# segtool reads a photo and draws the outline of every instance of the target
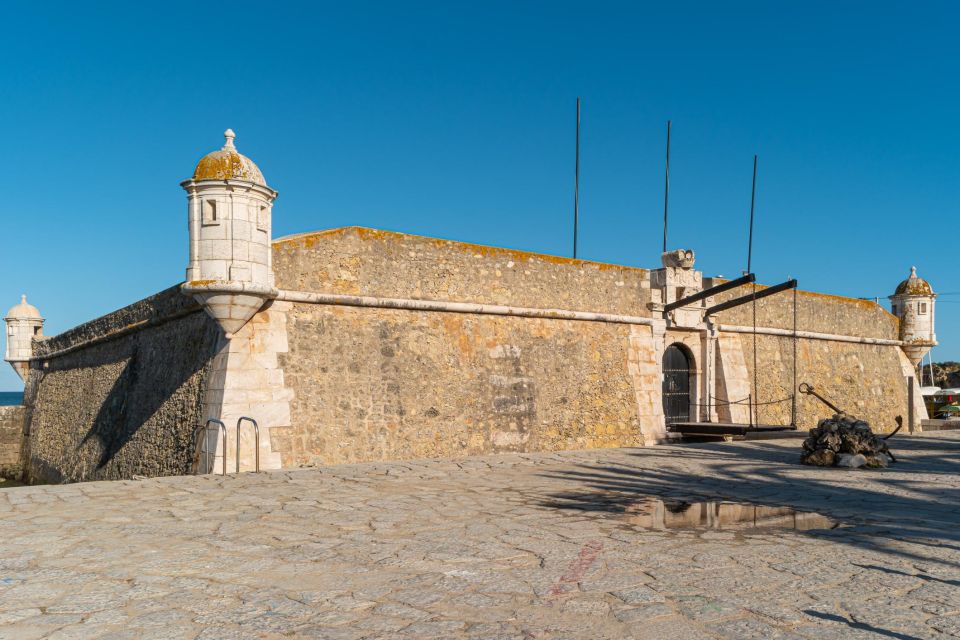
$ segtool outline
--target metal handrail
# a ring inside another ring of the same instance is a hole
[[[194,432],[194,441],[196,441],[196,435],[201,431],[204,435],[204,440],[202,444],[201,453],[206,454],[205,459],[207,472],[211,472],[210,457],[210,450],[207,445],[206,438],[211,423],[219,424],[219,430],[222,435],[223,445],[223,452],[222,475],[226,475],[226,448],[227,436],[225,424],[220,419],[209,418],[202,427],[197,427]]]
[[[259,429],[257,421],[252,418],[246,416],[242,416],[238,419],[236,428],[237,432],[236,463],[236,467],[238,474],[240,471],[240,441],[241,425],[243,421],[249,421],[253,426],[255,434],[255,472],[260,472],[259,455]]]

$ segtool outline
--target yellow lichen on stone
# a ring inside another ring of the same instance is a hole
[[[367,241],[398,239],[421,241],[442,249],[472,254],[477,257],[489,257],[510,259],[520,263],[540,261],[553,264],[576,265],[602,271],[618,271],[641,274],[645,274],[648,270],[636,267],[604,263],[492,246],[428,237],[356,226],[350,226],[314,232],[309,232],[288,236],[274,240],[273,245],[297,242],[306,247],[312,247],[322,237],[354,232],[360,240]]]
[[[265,186],[265,179],[257,166],[250,160],[235,150],[227,149],[222,149],[208,154],[199,161],[193,176],[193,180],[220,180],[233,179],[244,180]]]
[[[933,295],[932,289],[928,282],[918,278],[912,282],[909,279],[901,283],[896,290],[895,294],[899,295],[901,294],[926,296]]]

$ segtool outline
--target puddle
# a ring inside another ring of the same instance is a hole
[[[638,527],[657,530],[728,530],[732,531],[782,529],[801,530],[836,529],[842,523],[818,513],[799,511],[789,507],[768,506],[750,503],[722,501],[688,501],[672,499],[645,498],[626,507],[625,515],[629,523]]]

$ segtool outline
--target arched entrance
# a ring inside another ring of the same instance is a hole
[[[672,344],[664,351],[663,363],[662,401],[666,424],[670,424],[690,421],[690,408],[691,404],[690,383],[691,371],[690,360],[685,350],[677,344]]]

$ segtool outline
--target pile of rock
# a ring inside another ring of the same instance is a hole
[[[870,468],[878,468],[887,467],[888,457],[893,460],[885,439],[874,434],[868,422],[843,414],[838,414],[829,419],[821,419],[816,428],[810,430],[809,436],[803,442],[802,464],[817,466],[837,466],[855,468],[863,466]]]

